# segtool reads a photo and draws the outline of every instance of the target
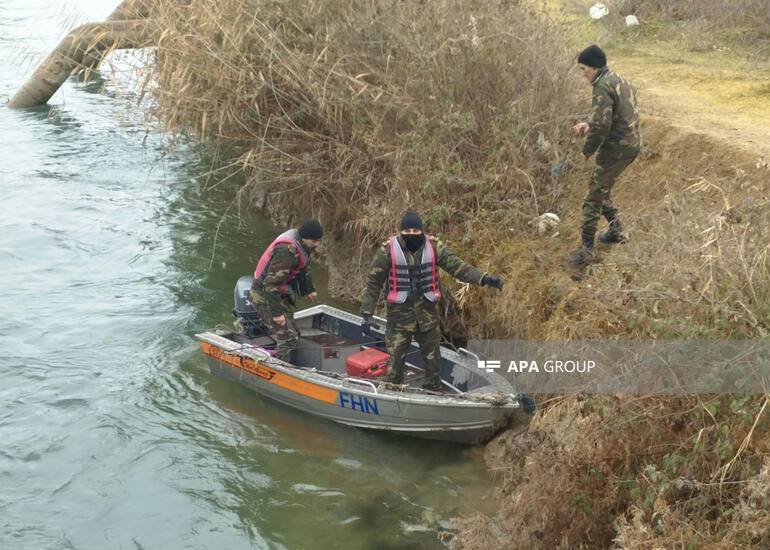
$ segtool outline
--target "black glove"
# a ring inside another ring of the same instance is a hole
[[[302,297],[306,296],[310,294],[316,290],[308,277],[306,268],[302,268],[292,280],[292,284],[297,294]]]
[[[372,329],[376,329],[380,327],[374,323],[372,319],[373,317],[371,313],[362,313],[362,317],[363,319],[361,327],[362,334],[366,335],[370,334]]]
[[[493,274],[485,274],[481,280],[482,286],[487,285],[496,288],[501,291],[503,284],[502,278],[497,275]]]

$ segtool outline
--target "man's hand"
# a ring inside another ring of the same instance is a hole
[[[307,298],[311,301],[316,301],[317,297],[317,292],[314,291],[307,295]]]
[[[578,136],[582,136],[584,135],[589,131],[590,127],[589,123],[585,122],[581,122],[576,124],[572,127],[573,132],[575,132]]]
[[[493,274],[485,274],[481,280],[482,286],[487,285],[496,288],[501,291],[502,290],[503,282],[500,276]]]
[[[286,322],[285,315],[281,314],[283,315],[273,317],[273,322],[279,325],[283,326]]]

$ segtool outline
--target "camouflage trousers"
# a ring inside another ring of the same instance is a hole
[[[404,382],[404,371],[406,355],[410,348],[412,337],[418,343],[422,355],[424,371],[426,376],[422,387],[428,389],[437,390],[441,389],[440,368],[440,343],[441,333],[438,325],[426,331],[422,331],[410,329],[401,329],[394,327],[392,323],[388,322],[385,334],[385,339],[387,350],[390,356],[387,375],[389,381],[400,384]]]
[[[613,185],[621,173],[638,155],[639,149],[635,147],[627,149],[613,150],[600,149],[597,155],[596,162],[589,184],[589,191],[582,204],[582,217],[581,236],[584,244],[593,246],[594,239],[599,219],[603,215],[609,223],[617,217],[617,210],[613,204],[610,196]]]
[[[283,307],[283,314],[285,318],[285,324],[279,324],[273,320],[274,315],[266,305],[254,302],[254,306],[263,324],[267,329],[269,334],[276,342],[276,357],[287,362],[291,362],[293,350],[297,348],[299,333],[294,321],[293,310],[288,307]]]

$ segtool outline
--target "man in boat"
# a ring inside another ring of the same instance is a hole
[[[440,366],[439,290],[438,273],[439,267],[461,281],[481,285],[488,285],[501,290],[503,282],[500,276],[484,272],[460,259],[441,241],[424,233],[421,217],[416,212],[405,212],[400,224],[400,233],[392,236],[376,252],[362,298],[361,313],[364,320],[363,329],[366,333],[371,328],[373,311],[384,285],[387,305],[387,323],[385,337],[387,349],[390,356],[388,366],[388,381],[399,384],[404,382],[405,357],[413,337],[419,344],[426,376],[423,385],[426,390],[441,391]]]
[[[597,45],[590,45],[579,54],[577,64],[581,74],[592,84],[592,113],[589,121],[577,123],[572,128],[576,134],[586,136],[582,151],[582,157],[585,161],[597,151],[596,162],[589,184],[589,191],[582,206],[581,246],[566,260],[570,264],[579,265],[596,261],[597,255],[594,249],[594,239],[599,219],[603,215],[609,223],[609,230],[599,233],[598,238],[603,243],[624,243],[628,240],[610,196],[614,183],[627,166],[637,157],[641,146],[641,140],[636,90],[627,80],[607,68],[605,54]]]
[[[313,218],[302,222],[298,229],[290,229],[281,234],[269,245],[260,258],[255,270],[253,283],[250,292],[251,301],[269,334],[276,342],[276,357],[291,362],[291,354],[297,345],[299,333],[294,323],[293,315],[296,296],[306,296],[312,301],[316,300],[317,294],[310,278],[307,268],[310,255],[320,244],[323,231],[319,222]]]

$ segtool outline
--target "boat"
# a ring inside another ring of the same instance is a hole
[[[515,392],[510,382],[499,374],[479,368],[480,357],[462,348],[454,349],[441,345],[441,369],[442,391],[429,391],[421,388],[424,375],[420,350],[414,342],[407,355],[404,384],[391,384],[384,379],[386,354],[384,343],[385,319],[375,318],[380,326],[362,334],[362,317],[328,305],[317,305],[295,312],[295,323],[301,335],[290,364],[274,356],[274,341],[263,329],[247,295],[254,277],[244,276],[237,281],[234,291],[236,329],[211,329],[196,335],[213,373],[238,382],[273,400],[335,422],[366,429],[469,444],[483,443],[512,422],[522,420],[534,405],[531,399]]]

